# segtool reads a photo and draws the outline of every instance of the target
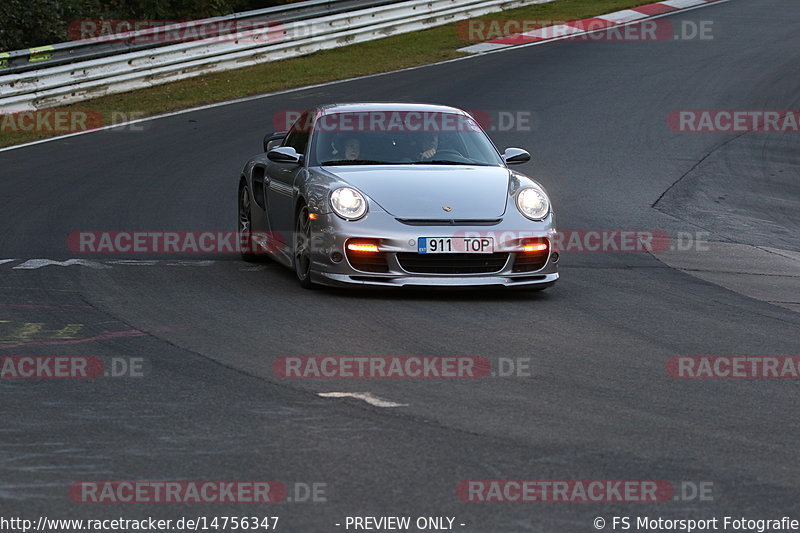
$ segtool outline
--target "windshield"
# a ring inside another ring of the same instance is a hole
[[[478,124],[468,116],[452,113],[371,111],[367,112],[349,112],[326,115],[318,119],[314,126],[315,132],[312,149],[313,164],[325,166],[346,165],[462,165],[499,166],[503,164],[496,150]]]

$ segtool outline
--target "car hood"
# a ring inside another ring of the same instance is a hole
[[[329,167],[325,169],[371,198],[390,214],[398,218],[411,219],[499,219],[505,211],[509,188],[509,171],[504,167],[418,165],[398,166]]]

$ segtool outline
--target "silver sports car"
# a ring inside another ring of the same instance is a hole
[[[243,258],[251,261],[265,255],[294,270],[301,285],[308,289],[317,284],[347,286],[495,286],[545,288],[556,282],[558,254],[551,246],[555,232],[554,216],[547,193],[538,182],[508,168],[531,159],[525,150],[510,147],[501,155],[473,117],[459,109],[439,105],[369,103],[328,105],[303,112],[288,132],[277,132],[264,138],[264,153],[247,161],[238,183],[238,226]]]

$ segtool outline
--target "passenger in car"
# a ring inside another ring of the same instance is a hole
[[[349,138],[345,140],[344,147],[344,155],[346,160],[355,160],[359,159],[360,151],[360,141],[355,138]]]
[[[422,140],[421,148],[422,150],[418,157],[422,160],[427,160],[432,158],[436,153],[438,149],[439,139],[437,133],[425,133]]]

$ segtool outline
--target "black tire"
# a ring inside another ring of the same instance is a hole
[[[252,228],[252,220],[249,187],[243,182],[239,188],[237,229],[240,248],[240,255],[243,260],[249,262],[259,262],[259,257],[255,252],[251,234]]]
[[[311,225],[308,215],[308,207],[303,203],[299,208],[297,214],[293,239],[293,261],[296,276],[301,287],[305,289],[311,289],[315,288],[315,284],[311,281],[310,270]]]

